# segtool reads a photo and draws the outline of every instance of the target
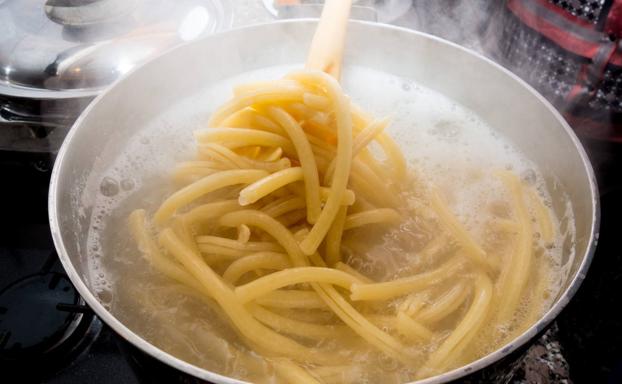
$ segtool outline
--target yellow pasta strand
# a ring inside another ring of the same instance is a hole
[[[387,208],[381,208],[353,214],[346,217],[343,229],[348,230],[370,224],[385,223],[393,224],[401,221],[401,218],[398,212],[393,209]]]
[[[439,321],[447,316],[457,309],[464,301],[470,292],[469,288],[463,284],[458,284],[452,288],[436,301],[416,315],[417,320],[424,323],[433,323]]]
[[[260,160],[265,161],[275,161],[279,159],[283,156],[283,151],[281,147],[277,147],[275,148],[266,148],[262,150],[258,156]]]
[[[196,236],[195,239],[199,246],[207,244],[219,246],[220,247],[251,252],[267,251],[278,252],[283,250],[279,245],[272,242],[250,241],[243,243],[232,239],[210,235]]]
[[[220,223],[225,226],[235,227],[239,225],[244,224],[257,227],[264,231],[274,238],[286,251],[291,261],[293,266],[303,266],[307,265],[305,257],[298,246],[298,244],[289,230],[275,219],[262,212],[255,210],[241,210],[243,211],[231,212],[221,217]]]
[[[273,133],[259,130],[243,128],[208,128],[194,131],[194,136],[199,143],[221,142],[234,143],[238,146],[246,146],[253,145],[282,148],[285,153],[289,155],[295,155],[295,150],[293,145],[286,137]]]
[[[183,188],[167,198],[156,212],[154,216],[155,223],[161,225],[166,220],[172,216],[176,210],[188,204],[206,194],[225,187],[233,185],[251,183],[268,175],[266,171],[260,170],[249,169],[247,170],[230,170],[207,176],[196,182]]]
[[[290,267],[290,262],[285,254],[274,252],[265,251],[263,252],[257,252],[236,260],[228,266],[223,275],[223,279],[229,283],[233,284],[241,277],[245,274],[254,270],[261,269],[267,269],[280,270]]]
[[[390,336],[376,327],[350,305],[333,287],[314,283],[312,285],[317,292],[336,315],[357,334],[380,350],[392,357],[405,364],[411,364],[409,355],[401,344]]]
[[[237,200],[225,200],[221,201],[204,204],[194,208],[182,216],[189,224],[193,224],[209,220],[220,216],[224,214],[241,208]]]
[[[354,159],[377,135],[385,129],[388,124],[389,120],[387,119],[383,119],[381,120],[372,122],[362,131],[358,133],[354,140],[353,145],[353,151],[352,155]],[[335,164],[334,158],[329,165],[325,173],[324,180],[324,184],[329,184],[334,172]]]
[[[238,231],[238,236],[237,241],[241,243],[248,243],[250,239],[251,233],[250,228],[243,224],[237,227]]]
[[[191,250],[184,245],[170,229],[164,229],[159,236],[160,244],[166,248],[201,284],[211,297],[216,300],[242,335],[258,345],[275,353],[287,355],[300,361],[316,360],[328,363],[328,359],[314,351],[308,349],[292,340],[272,331],[254,319],[237,299],[234,292],[222,281],[220,277]]]
[[[223,120],[219,127],[242,128],[252,127],[254,129],[271,132],[283,136],[284,132],[278,125],[262,114],[257,109],[250,107],[246,107],[232,114]]]
[[[333,339],[349,331],[344,325],[320,325],[291,319],[277,314],[257,305],[250,305],[249,310],[258,320],[277,331],[306,338],[323,339]]]
[[[300,247],[304,254],[309,255],[315,252],[329,229],[338,212],[344,194],[346,190],[352,157],[352,120],[349,110],[349,102],[343,94],[337,81],[324,73],[304,71],[292,74],[293,78],[320,84],[326,89],[327,95],[333,102],[338,136],[338,142],[335,172],[331,184],[331,190],[328,198],[317,221],[312,228],[308,236],[301,242]]]
[[[406,161],[398,145],[385,133],[379,133],[375,139],[381,146],[393,167],[394,178],[397,180],[401,180],[405,177],[407,168]],[[350,104],[352,116],[356,126],[366,127],[373,121],[371,117],[366,114],[360,107],[353,103]]]
[[[437,214],[439,219],[447,229],[454,236],[456,240],[465,251],[476,263],[489,269],[496,269],[492,261],[487,256],[485,251],[474,241],[470,235],[458,221],[445,204],[437,191],[433,191],[430,195],[430,203],[432,208]]]
[[[263,178],[244,188],[240,193],[238,202],[242,207],[253,203],[288,184],[298,181],[303,179],[303,170],[299,167],[294,167],[281,170]],[[319,187],[317,192],[318,210],[319,208]]]
[[[529,272],[531,266],[533,231],[528,212],[525,204],[523,190],[520,180],[517,176],[506,171],[499,171],[498,175],[510,193],[512,197],[515,215],[520,227],[515,251],[510,254],[510,260],[506,262],[499,278],[500,289],[498,294],[503,298],[499,303],[499,320],[503,323],[507,323],[513,316],[519,303]]]
[[[360,300],[384,300],[416,291],[433,285],[450,277],[461,269],[464,265],[463,261],[458,258],[453,258],[440,267],[433,271],[409,277],[398,279],[392,281],[372,284],[354,284],[350,287],[351,293],[351,299],[355,301]]]
[[[304,369],[298,365],[294,363],[288,359],[272,359],[270,360],[278,375],[288,383],[293,384],[322,384],[312,376]]]
[[[237,168],[244,169],[256,168],[257,169],[263,169],[269,172],[274,172],[287,169],[291,166],[290,160],[286,158],[282,158],[271,162],[267,161],[260,161],[239,155],[226,147],[215,143],[207,143],[199,146],[201,153],[221,159]],[[261,147],[254,147],[258,149]]]
[[[175,170],[173,174],[173,181],[180,183],[193,182],[200,178],[207,176],[220,171],[218,168],[218,164],[210,162],[204,161],[198,161],[196,162],[186,162],[178,165]]]
[[[304,132],[298,123],[286,112],[280,108],[271,107],[267,110],[270,115],[287,133],[294,145],[299,159],[304,177],[305,191],[305,195],[307,206],[307,220],[312,224],[316,222],[320,214],[321,207],[320,206],[319,187],[320,187],[318,171],[310,144]]]
[[[391,336],[376,327],[366,318],[357,311],[351,304],[347,302],[335,288],[326,284],[311,283],[312,287],[336,315],[358,335],[377,348],[392,357],[405,364],[410,364],[410,357],[401,344]],[[310,257],[315,265],[325,267],[325,264],[319,255],[316,253]]]
[[[367,186],[370,192],[365,196],[373,202],[379,205],[394,207],[400,206],[399,196],[390,189],[390,185],[387,185],[386,180],[383,180],[379,177],[361,161],[355,158],[352,163],[351,180],[352,185]]]
[[[398,312],[396,319],[396,327],[398,332],[410,339],[417,340],[428,340],[433,337],[434,333],[421,324],[411,318],[403,312]]]
[[[323,300],[318,295],[315,291],[306,291],[300,290],[289,289],[285,290],[279,290],[273,291],[258,298],[254,301],[263,306],[275,308],[326,309],[327,307]]]
[[[337,216],[331,226],[326,238],[326,263],[331,267],[341,260],[341,239],[343,234],[347,211],[347,206],[341,206]]]
[[[289,285],[314,282],[319,282],[333,284],[345,288],[358,281],[349,274],[331,268],[313,267],[295,267],[282,271],[278,271],[257,279],[235,289],[235,293],[240,301],[244,303],[248,302],[267,293]]]
[[[208,127],[215,127],[221,124],[226,117],[242,109],[257,103],[271,102],[270,103],[289,101],[301,101],[305,92],[304,88],[297,86],[293,87],[289,86],[278,86],[270,85],[265,87],[261,87],[249,92],[246,92],[226,103],[215,111],[208,122]]]
[[[537,194],[533,189],[526,189],[530,204],[533,208],[535,212],[538,225],[543,240],[548,244],[552,243],[555,235],[554,231],[554,227],[551,218],[549,209],[546,208]]]
[[[493,286],[489,278],[484,274],[480,274],[475,281],[475,291],[473,301],[467,313],[452,333],[440,346],[436,351],[432,353],[426,364],[426,368],[435,371],[450,362],[453,355],[462,352],[456,348],[461,342],[462,345],[474,336],[485,320],[487,316],[489,307],[492,297]]]
[[[308,92],[303,94],[303,102],[308,106],[313,109],[318,110],[325,110],[331,107],[331,101],[327,97]]]
[[[286,79],[276,79],[278,80],[262,81],[258,81],[240,84],[233,86],[233,92],[234,96],[239,97],[246,95],[251,95],[255,93],[259,90],[269,90],[292,89],[296,90],[302,86],[295,81],[290,80]]]
[[[201,285],[187,272],[176,262],[165,257],[150,236],[145,225],[146,215],[144,210],[140,209],[132,212],[129,217],[129,227],[138,245],[139,249],[150,263],[163,274],[172,279],[180,283],[184,284],[201,291]]]
[[[375,282],[373,280],[357,271],[357,270],[346,264],[340,261],[333,266],[337,269],[350,274],[358,279],[360,283],[370,284]]]
[[[398,312],[402,312],[406,314],[411,317],[417,316],[420,310],[425,306],[426,306],[429,299],[429,295],[424,292],[417,293],[411,294],[404,299],[400,304],[398,308]]]
[[[275,204],[264,206],[262,209],[263,212],[272,217],[277,217],[292,211],[303,209],[305,208],[305,202],[302,198],[295,196],[285,196],[284,198],[275,202]]]
[[[513,220],[497,218],[493,221],[493,225],[499,230],[504,232],[513,233],[518,233],[520,230],[520,225],[514,221]]]
[[[345,205],[350,206],[354,204],[356,200],[355,194],[352,190],[346,189],[342,198],[341,205]],[[320,197],[322,202],[326,202],[330,194],[330,189],[325,187],[320,187]],[[300,196],[304,196],[304,190],[296,188],[296,184],[292,184],[291,186],[295,193]]]

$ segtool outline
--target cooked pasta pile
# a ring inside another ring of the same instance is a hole
[[[280,80],[237,86],[234,98],[214,112],[206,128],[194,132],[198,148],[197,160],[180,163],[174,173],[174,182],[181,187],[169,196],[150,217],[141,209],[130,215],[130,227],[142,253],[156,270],[195,291],[220,312],[243,342],[242,352],[252,370],[251,354],[265,362],[281,381],[293,383],[356,382],[351,373],[357,352],[368,351],[409,370],[416,379],[448,370],[482,355],[467,349],[487,338],[497,337],[497,346],[531,324],[541,314],[538,299],[545,287],[525,288],[534,268],[534,233],[551,243],[556,232],[548,210],[536,192],[508,170],[496,173],[510,198],[506,212],[489,225],[505,245],[493,253],[478,243],[445,202],[442,193],[432,185],[419,185],[415,201],[405,198],[404,190],[420,180],[409,171],[398,145],[384,132],[389,119],[374,119],[350,102],[337,81],[322,72],[298,71]],[[429,260],[426,269],[404,268],[399,276],[387,281],[375,281],[351,265],[356,253],[346,255],[343,250],[364,247],[360,236],[373,237],[401,225],[413,213],[430,236],[419,254]],[[316,320],[324,313],[333,313],[330,322]],[[505,325],[503,338],[492,327]],[[531,312],[523,310],[524,303],[532,300]]]

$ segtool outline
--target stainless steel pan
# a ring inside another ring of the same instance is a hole
[[[253,26],[214,35],[175,49],[137,69],[96,98],[74,125],[60,150],[52,176],[49,197],[49,214],[53,237],[60,258],[69,276],[84,299],[106,323],[127,340],[152,356],[184,372],[215,383],[233,383],[237,381],[194,366],[164,352],[134,333],[105,308],[93,291],[93,282],[87,272],[86,240],[93,207],[105,169],[127,148],[127,143],[138,136],[147,124],[164,125],[160,131],[166,141],[166,124],[171,124],[171,117],[162,118],[162,114],[172,105],[196,95],[220,79],[260,68],[303,63],[316,25],[314,21],[292,21]],[[537,323],[506,346],[468,365],[423,381],[427,383],[438,383],[452,380],[491,364],[528,342],[554,319],[575,293],[585,276],[596,244],[599,220],[598,193],[591,165],[576,137],[565,121],[544,98],[513,74],[482,56],[441,39],[402,28],[353,21],[349,27],[344,60],[344,72],[353,64],[405,77],[440,92],[471,109],[509,139],[540,167],[552,192],[555,207],[560,200],[562,190],[568,194],[576,220],[576,240],[568,247],[574,247],[575,256],[560,294],[551,308]],[[370,84],[378,94],[382,94],[382,85]]]

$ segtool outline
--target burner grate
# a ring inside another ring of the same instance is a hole
[[[590,67],[591,61],[563,49],[547,38],[523,24],[510,10],[503,10],[500,18],[492,23],[487,31],[488,43],[486,50],[489,55],[528,82],[548,99],[561,111],[575,116],[586,117],[600,125],[605,125],[618,121],[622,115],[622,68],[611,64],[606,66],[602,79],[593,85],[583,104],[574,104],[569,95],[579,80],[582,71]],[[578,125],[574,128],[585,134],[600,136],[600,130]],[[589,87],[585,82],[579,82],[580,87]],[[603,129],[614,129],[608,127]]]
[[[500,24],[501,29],[499,38],[495,39],[497,46],[492,53],[507,66],[542,92],[555,100],[561,101],[567,96],[574,84],[584,60],[558,47],[541,35],[527,28],[513,15],[507,12],[504,22]]]
[[[83,301],[69,279],[60,267],[56,253],[52,252],[37,272],[29,275],[12,274],[2,278],[0,290],[0,368],[4,374],[14,378],[17,373],[26,381],[36,381],[52,374],[69,365],[85,352],[96,338],[102,327],[101,323]],[[20,264],[22,273],[27,272],[33,260],[25,260]],[[13,253],[12,257],[37,256],[30,251],[23,254]]]
[[[622,111],[622,68],[620,67],[609,66],[605,71],[603,77],[600,87],[597,91],[595,97],[589,102],[589,106],[595,109],[606,110],[615,110]]]
[[[596,24],[600,20],[600,16],[605,9],[607,0],[549,0],[550,3],[559,6],[573,15],[581,18]]]

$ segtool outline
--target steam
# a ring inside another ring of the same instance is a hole
[[[606,82],[614,76],[615,71],[607,71],[606,63],[595,63],[590,67],[592,73],[602,71],[602,75],[582,80],[578,94],[576,84],[585,61],[560,47],[554,42],[533,31],[509,11],[506,0],[413,0],[413,11],[416,16],[417,29],[438,36],[479,52],[506,67],[529,83],[540,92],[563,114],[578,133],[602,139],[611,139],[612,132],[611,121],[614,113],[620,113],[622,106],[612,86],[607,87]],[[568,15],[576,13],[587,21],[592,20],[601,24],[605,23],[606,11],[605,1],[600,1],[593,4],[587,16],[585,9],[573,8],[572,4],[565,5]],[[603,45],[607,41],[603,33]],[[538,8],[531,11],[538,12]]]
[[[413,0],[413,10],[417,16],[417,23],[422,31],[435,35],[480,52],[484,54],[486,27],[487,29],[492,15],[503,5],[504,1],[476,0]]]

